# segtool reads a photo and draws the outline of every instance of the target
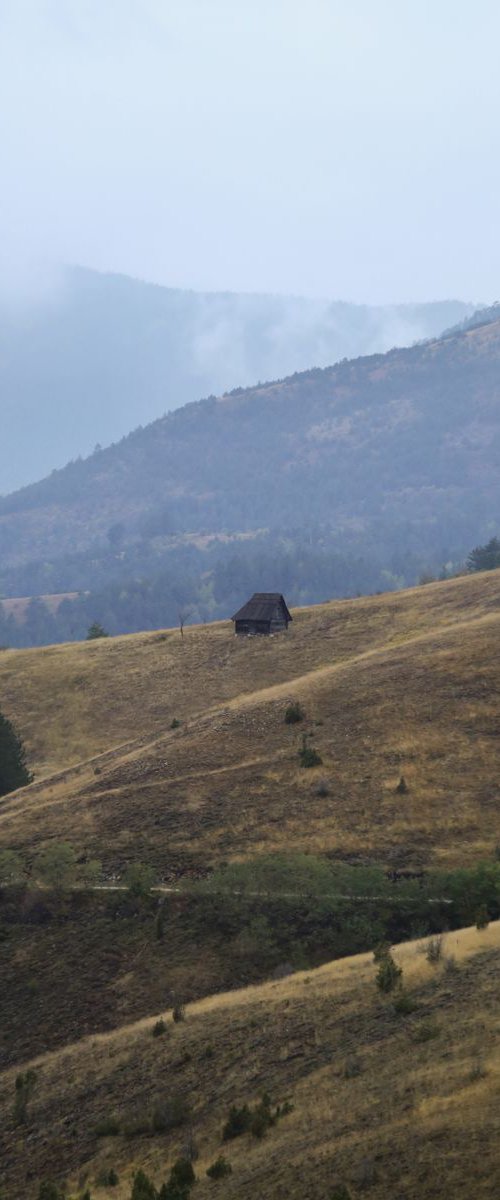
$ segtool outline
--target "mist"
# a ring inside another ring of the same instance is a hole
[[[500,12],[493,0],[403,6],[395,0],[359,0],[350,7],[336,0],[279,0],[235,5],[233,0],[185,0],[166,4],[161,0],[16,0],[16,5],[0,2],[0,127],[2,154],[0,297],[13,306],[52,296],[59,267],[70,262],[196,291],[270,292],[375,304],[455,298],[491,301],[497,297],[500,247],[496,236],[500,164],[498,121],[500,79],[497,68]]]

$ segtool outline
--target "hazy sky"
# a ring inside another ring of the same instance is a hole
[[[38,286],[50,261],[77,262],[182,287],[302,293],[371,302],[456,297],[490,301],[500,296],[500,4],[495,0],[231,0],[0,0],[0,269],[3,294]]]

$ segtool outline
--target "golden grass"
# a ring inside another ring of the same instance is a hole
[[[187,1131],[154,1137],[96,1139],[92,1128],[100,1118],[114,1112],[121,1119],[146,1111],[156,1097],[176,1093],[188,1095],[193,1108],[192,1133],[198,1148],[196,1196],[211,1196],[215,1187],[205,1178],[205,1170],[223,1148],[233,1165],[233,1175],[221,1185],[228,1200],[328,1198],[336,1181],[346,1182],[356,1197],[372,1177],[370,1193],[375,1200],[401,1195],[407,1200],[469,1200],[471,1193],[480,1200],[496,1196],[500,1166],[497,1107],[500,1067],[497,1007],[500,958],[500,924],[483,931],[469,929],[446,935],[443,963],[430,967],[416,942],[397,947],[394,953],[404,972],[405,986],[419,1006],[409,1017],[396,1016],[390,998],[380,997],[374,984],[375,970],[371,955],[361,955],[257,987],[208,998],[189,1007],[184,1025],[169,1025],[164,1038],[152,1039],[153,1016],[107,1034],[91,1037],[33,1061],[38,1082],[26,1131],[11,1129],[11,1107],[16,1069],[0,1074],[0,1143],[6,1200],[35,1198],[38,1178],[68,1176],[73,1187],[90,1184],[95,1197],[129,1197],[131,1172],[140,1164],[160,1182],[182,1147]],[[276,1102],[291,1097],[295,1107],[260,1143],[246,1136],[221,1147],[221,1129],[231,1104],[254,1101],[266,1089]],[[94,1185],[102,1166],[119,1170],[121,1185],[111,1193]],[[431,1027],[435,1035],[425,1042],[418,1031]],[[456,959],[453,972],[445,965],[450,954]]]
[[[500,809],[496,799],[500,760],[498,725],[500,714],[500,572],[398,593],[298,610],[291,634],[273,639],[235,639],[226,623],[163,635],[149,634],[87,644],[5,654],[0,659],[6,707],[43,763],[56,760],[63,770],[4,800],[0,808],[0,845],[18,846],[30,855],[49,839],[63,837],[118,871],[131,859],[153,861],[165,878],[189,870],[201,871],[224,859],[275,850],[303,850],[405,865],[454,865],[474,862],[500,845]],[[323,759],[321,768],[300,770],[297,751],[305,731]],[[308,718],[302,726],[285,726],[284,711],[289,699],[300,699]],[[317,778],[328,780],[328,796],[317,796]],[[395,790],[402,773],[410,790],[402,797]],[[69,763],[79,752],[82,762],[64,768],[63,747]],[[168,728],[174,714],[184,721],[179,730]],[[36,706],[43,715],[35,727]]]

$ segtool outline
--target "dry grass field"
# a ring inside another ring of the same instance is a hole
[[[159,1184],[187,1141],[197,1147],[195,1197],[223,1196],[227,1200],[329,1200],[336,1183],[344,1183],[354,1198],[368,1193],[375,1200],[483,1200],[499,1196],[500,1166],[498,1099],[500,1084],[498,993],[500,978],[500,925],[481,931],[471,929],[447,934],[439,963],[430,966],[419,942],[395,948],[406,990],[417,1006],[406,1016],[395,1012],[392,998],[377,992],[372,955],[361,955],[249,989],[209,998],[189,1007],[184,1022],[175,1026],[167,1012],[164,1036],[152,1038],[155,1016],[98,1037],[89,1037],[26,1064],[36,1071],[36,1083],[25,1127],[13,1128],[12,1107],[16,1069],[0,1074],[0,1156],[5,1200],[35,1200],[40,1178],[65,1179],[73,1193],[89,1185],[96,1200],[106,1197],[129,1200],[132,1171],[143,1166]],[[221,1131],[231,1105],[256,1102],[265,1090],[276,1104],[289,1098],[294,1107],[261,1141],[248,1134],[222,1145]],[[136,1131],[158,1100],[175,1097],[184,1099],[192,1111],[188,1122],[174,1132],[148,1135]],[[206,1178],[206,1168],[222,1151],[232,1164],[233,1174],[217,1185]],[[113,1137],[96,1137],[96,1123],[115,1115],[121,1133]],[[119,1174],[119,1186],[107,1189],[96,1184],[103,1170],[112,1168]]]
[[[35,784],[3,800],[0,809],[0,845],[19,848],[30,856],[51,839],[72,841],[78,851],[99,857],[110,871],[119,871],[132,859],[153,862],[164,879],[187,872],[202,873],[222,860],[278,849],[315,851],[361,862],[371,858],[389,865],[443,866],[473,863],[500,844],[498,785],[500,770],[500,572],[494,572],[385,595],[327,604],[296,611],[290,633],[271,639],[234,639],[229,623],[156,633],[0,655],[0,705],[24,735],[36,776]],[[310,771],[300,768],[298,754],[304,732],[321,757],[322,765]],[[283,713],[290,700],[301,702],[307,719],[299,725],[286,726]],[[395,790],[402,773],[410,788],[403,797]],[[326,795],[317,794],[319,780],[326,782]],[[173,717],[182,723],[171,731]]]

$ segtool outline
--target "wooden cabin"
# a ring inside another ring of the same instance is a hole
[[[278,593],[254,593],[251,598],[232,618],[235,624],[235,635],[268,635],[288,630],[288,625],[292,618],[282,594]]]

